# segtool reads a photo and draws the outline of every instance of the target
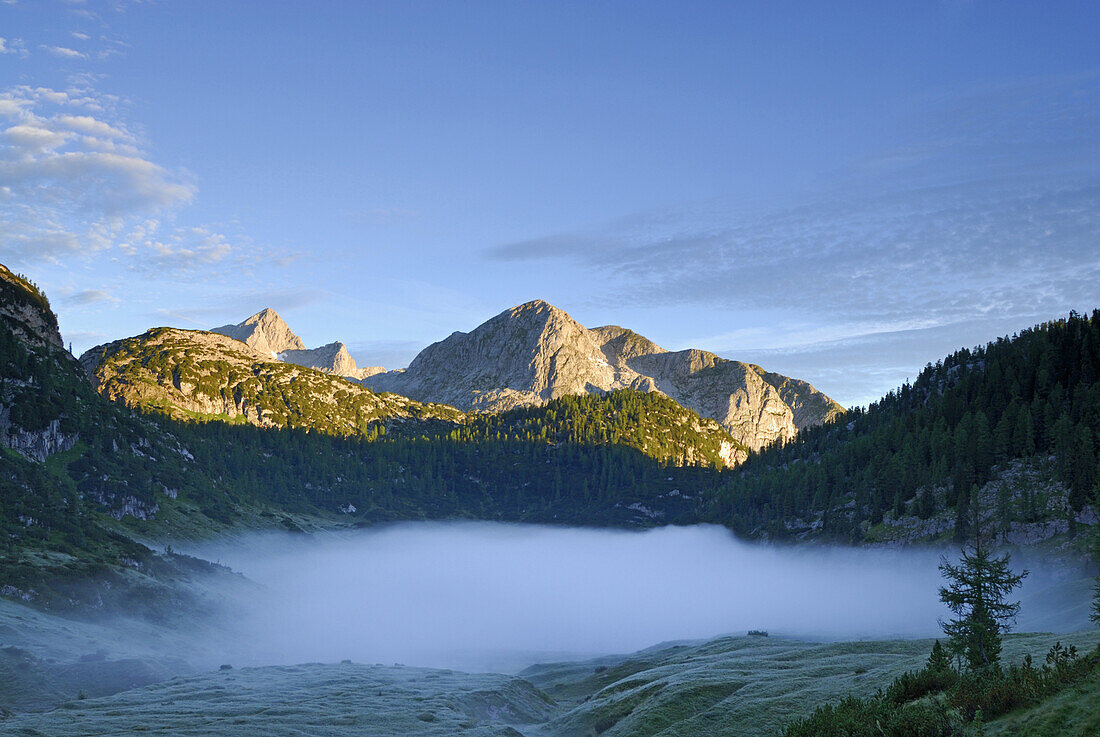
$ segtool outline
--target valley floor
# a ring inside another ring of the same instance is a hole
[[[818,704],[850,694],[870,694],[903,671],[923,666],[931,640],[814,643],[773,637],[724,637],[706,641],[664,644],[630,655],[531,666],[517,675],[471,674],[448,670],[350,663],[234,668],[163,678],[170,665],[156,651],[132,652],[120,641],[113,652],[94,652],[66,663],[64,651],[93,647],[96,631],[6,603],[0,615],[0,632],[10,644],[18,626],[31,634],[29,642],[0,649],[0,700],[19,711],[0,720],[0,733],[27,737],[142,734],[199,735],[329,736],[364,735],[579,737],[583,736],[774,735],[792,717],[808,714]],[[1094,677],[1036,707],[986,725],[988,735],[1095,735],[1100,711],[1100,679]],[[1039,662],[1055,640],[1089,650],[1100,644],[1100,632],[1063,635],[1033,634],[1010,635],[1005,644],[1005,662],[1017,662],[1028,652]],[[92,687],[111,672],[118,676],[109,685],[120,692],[97,697]],[[69,641],[45,650],[59,636]]]

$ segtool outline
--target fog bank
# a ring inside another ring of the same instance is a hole
[[[257,662],[355,661],[470,668],[526,664],[543,658],[635,651],[667,640],[703,638],[760,628],[779,635],[825,639],[853,639],[936,636],[943,609],[939,601],[939,553],[927,550],[891,551],[817,547],[776,547],[742,542],[718,526],[669,527],[637,532],[469,522],[465,523],[406,523],[372,530],[315,536],[264,535],[195,552],[234,568],[269,589],[240,622]]]

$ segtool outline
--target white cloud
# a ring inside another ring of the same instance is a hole
[[[160,271],[184,271],[219,263],[229,258],[234,250],[227,236],[204,227],[177,227],[162,236],[158,221],[146,221],[133,229],[124,243],[119,246],[127,253],[139,253],[145,256],[135,265],[139,268]]]
[[[216,229],[174,224],[180,208],[193,201],[197,189],[187,178],[151,160],[141,147],[141,141],[115,112],[120,101],[89,89],[58,90],[21,86],[0,93],[0,226],[6,234],[0,245],[1,257],[23,261],[54,260],[112,250],[127,258],[132,268],[184,271],[229,259],[235,250],[230,238]]]
[[[87,55],[79,51],[66,47],[46,45],[40,45],[40,48],[57,57],[73,59],[82,59],[87,57]]]
[[[67,138],[65,134],[56,132],[40,126],[20,124],[7,128],[2,134],[12,147],[12,153],[18,156],[20,151],[24,157],[45,151],[51,151],[58,148],[64,144]],[[4,164],[0,164],[1,169]]]
[[[115,297],[107,291],[102,289],[90,289],[76,292],[68,297],[68,301],[74,304],[81,305],[86,305],[107,302],[116,303],[120,301],[117,297]]]
[[[52,117],[50,121],[53,125],[84,134],[94,139],[96,138],[118,140],[130,142],[134,142],[134,136],[121,128],[111,125],[103,121],[87,115],[77,115],[63,114]]]
[[[15,54],[25,58],[29,53],[22,39],[18,38],[7,39],[0,36],[0,54]]]

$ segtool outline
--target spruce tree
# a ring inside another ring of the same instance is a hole
[[[951,666],[951,661],[946,651],[943,647],[939,639],[937,639],[934,644],[926,664],[926,670],[933,672],[941,672],[950,670]]]
[[[950,584],[940,589],[940,598],[956,616],[940,625],[948,638],[951,651],[964,657],[971,670],[983,669],[998,663],[1001,647],[1001,637],[1014,621],[1020,607],[1018,602],[1009,603],[1006,599],[1028,574],[1026,570],[1016,575],[1009,566],[1010,558],[1008,554],[998,557],[992,556],[977,534],[974,543],[963,549],[960,561],[956,566],[944,559],[938,567]]]

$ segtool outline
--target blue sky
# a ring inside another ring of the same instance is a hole
[[[846,404],[867,403],[945,354],[1068,312],[1100,307],[1100,6],[1093,2],[429,3],[0,0],[0,259],[46,288],[75,352],[155,326],[205,327],[238,321],[267,305],[279,311],[310,346],[342,339],[362,363],[401,367],[421,347],[531,298],[548,299],[587,325],[626,324],[669,349],[699,347],[808,380]]]

